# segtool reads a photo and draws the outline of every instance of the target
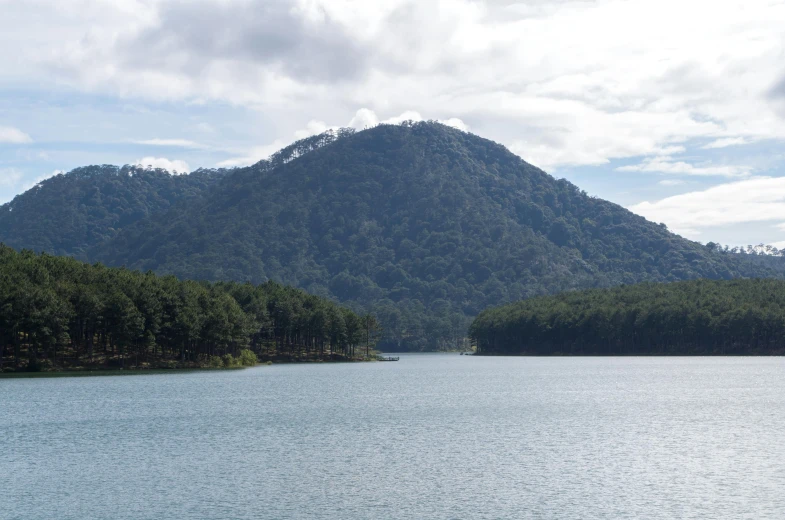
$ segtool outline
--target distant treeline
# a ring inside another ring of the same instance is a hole
[[[328,300],[271,281],[261,285],[180,281],[175,277],[82,263],[74,259],[24,251],[19,252],[0,244],[0,370],[41,370],[80,367],[124,367],[229,366],[263,360],[348,359],[365,356],[377,336],[378,328],[373,316],[361,316]]]
[[[483,311],[473,323],[470,332],[479,353],[493,355],[785,355],[785,281],[765,279],[747,279],[724,281],[700,280],[662,284],[646,283],[615,288],[568,292],[554,296],[538,297]]]

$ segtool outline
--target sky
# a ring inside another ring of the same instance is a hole
[[[765,243],[785,247],[785,30],[785,0],[373,0],[0,0],[0,202],[5,202],[51,175],[87,164],[147,164],[182,173],[202,167],[240,166],[256,162],[295,140],[335,127],[366,128],[382,122],[433,119],[502,143],[519,156],[555,176],[568,179],[592,195],[613,201],[692,240],[737,245]]]

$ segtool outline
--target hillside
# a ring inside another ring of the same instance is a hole
[[[700,280],[663,284],[647,283],[609,289],[596,289],[535,298],[483,311],[471,326],[470,332],[477,345],[478,353],[489,355],[785,355],[785,280],[748,279],[744,280]]]
[[[47,179],[0,207],[0,241],[13,248],[27,248],[59,255],[69,255],[84,259],[87,249],[111,238],[121,229],[137,221],[163,212],[179,201],[188,200],[198,196],[223,175],[222,171],[199,170],[187,175],[173,175],[164,170],[104,165],[84,167]]]
[[[767,277],[783,275],[782,261],[762,263],[755,256],[730,254],[683,239],[617,205],[589,196],[565,180],[557,180],[522,160],[497,143],[435,123],[410,123],[397,126],[385,125],[300,146],[302,150],[247,168],[234,170],[209,189],[208,195],[174,206],[166,215],[140,220],[91,249],[89,259],[196,279],[262,282],[271,279],[344,302],[356,309],[373,309],[386,329],[385,349],[459,348],[471,318],[487,307],[539,295],[575,289],[610,286],[644,281],[661,282],[701,278]]]

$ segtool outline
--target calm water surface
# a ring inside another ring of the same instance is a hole
[[[0,519],[355,519],[686,518],[785,519],[785,358],[494,358],[403,354],[397,363],[271,366],[240,371],[113,377],[0,380]]]

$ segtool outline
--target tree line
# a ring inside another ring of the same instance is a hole
[[[0,244],[0,370],[50,370],[74,368],[164,368],[252,364],[259,360],[348,360],[370,356],[380,330],[374,316],[358,314],[329,300],[271,281],[257,286],[247,283],[182,281],[174,277],[83,263],[71,258],[21,251]]]
[[[554,296],[539,297],[483,311],[470,326],[470,334],[479,354],[496,355],[785,355],[785,281],[768,279],[745,279],[728,281],[700,280],[662,284],[645,283],[608,289],[598,289],[565,293]]]

